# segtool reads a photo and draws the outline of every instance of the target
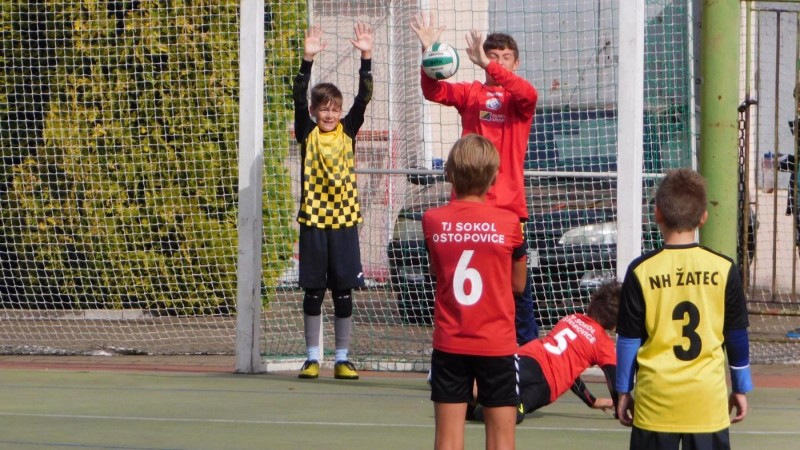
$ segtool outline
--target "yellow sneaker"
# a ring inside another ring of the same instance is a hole
[[[359,375],[354,366],[351,362],[347,361],[341,361],[334,364],[334,377],[337,379],[347,379],[354,380],[359,379]]]
[[[319,377],[319,371],[320,367],[318,361],[314,360],[306,360],[304,363],[298,376],[299,378],[308,379],[315,379]]]

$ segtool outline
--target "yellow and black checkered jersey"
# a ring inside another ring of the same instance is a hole
[[[634,260],[628,269],[621,293],[617,331],[619,335],[644,340],[635,360],[638,365],[634,390],[634,425],[642,429],[658,432],[695,433],[712,433],[730,426],[723,331],[748,328],[748,320],[745,299],[738,267],[732,259],[695,244],[667,246]]]
[[[301,182],[302,190],[300,207],[297,219],[299,223],[318,228],[334,229],[354,226],[362,221],[354,166],[355,136],[363,123],[366,107],[371,99],[373,88],[371,69],[371,60],[362,58],[359,73],[359,90],[349,111],[332,132],[322,132],[311,119],[308,113],[307,93],[312,63],[303,59],[300,70],[294,81],[293,92],[295,107],[295,134],[301,150]]]

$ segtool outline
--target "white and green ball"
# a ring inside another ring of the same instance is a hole
[[[431,78],[441,80],[452,77],[457,71],[459,67],[459,57],[457,51],[451,46],[447,44],[437,42],[424,52],[422,58],[422,68],[425,74]]]

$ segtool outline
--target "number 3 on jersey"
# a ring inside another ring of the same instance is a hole
[[[701,336],[697,333],[697,329],[700,323],[700,312],[696,305],[688,301],[683,301],[674,308],[672,315],[673,321],[686,321],[682,325],[682,337],[688,340],[688,348],[684,348],[684,342],[673,346],[673,350],[676,357],[683,361],[690,361],[698,357],[702,349],[702,341]]]
[[[460,257],[455,272],[453,280],[453,288],[456,299],[459,303],[469,306],[477,303],[481,296],[483,288],[483,284],[481,274],[477,269],[469,267],[469,264],[474,253],[474,250],[465,250]],[[470,291],[468,295],[466,292],[466,285],[468,280],[470,284]]]

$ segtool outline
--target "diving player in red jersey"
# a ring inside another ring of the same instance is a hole
[[[518,409],[517,423],[521,422],[525,415],[554,402],[568,390],[572,390],[588,407],[613,413],[617,398],[615,385],[616,359],[614,342],[607,332],[612,332],[616,327],[620,290],[620,283],[613,281],[602,285],[593,293],[586,314],[574,314],[562,318],[548,335],[524,345],[517,350],[520,360],[520,405]],[[604,373],[611,398],[595,398],[579,376],[591,366],[599,366]],[[468,408],[468,419],[483,420],[483,408],[478,404],[472,411]]]

